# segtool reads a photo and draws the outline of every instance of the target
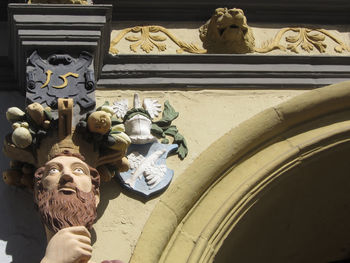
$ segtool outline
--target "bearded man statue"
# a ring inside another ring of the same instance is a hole
[[[81,263],[90,262],[92,250],[90,231],[97,215],[96,209],[99,202],[99,196],[100,176],[96,169],[89,166],[81,155],[69,152],[65,150],[46,163],[35,172],[34,199],[38,209],[45,228],[48,243],[45,255],[40,263],[68,263],[77,262]]]

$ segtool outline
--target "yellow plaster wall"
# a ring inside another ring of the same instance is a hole
[[[304,93],[307,90],[192,90],[188,91],[172,90],[165,91],[111,90],[101,88],[96,92],[98,106],[106,100],[110,102],[123,98],[128,98],[131,105],[134,92],[138,92],[141,98],[149,97],[158,99],[162,104],[165,100],[169,100],[171,104],[180,114],[175,123],[187,140],[189,148],[189,155],[184,161],[180,161],[176,156],[169,157],[167,162],[168,166],[175,171],[174,180],[205,150],[215,141],[240,123],[265,109],[283,102],[297,95]],[[117,179],[103,185],[101,192],[101,203],[99,209],[99,219],[94,227],[97,238],[93,245],[94,249],[93,259],[96,263],[106,259],[118,259],[128,262],[138,239],[145,224],[154,207],[158,203],[159,197],[148,200],[138,197],[122,189]]]

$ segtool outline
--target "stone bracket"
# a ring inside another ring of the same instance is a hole
[[[112,5],[70,5],[48,4],[8,4],[8,12],[10,40],[10,50],[9,55],[14,67],[15,76],[18,80],[20,90],[24,90],[25,84],[26,60],[33,51],[38,50],[42,56],[60,52],[66,54],[77,55],[82,51],[87,51],[93,54],[95,75],[96,79],[98,78],[102,68],[104,58],[108,51],[110,42],[110,25],[112,17]]]

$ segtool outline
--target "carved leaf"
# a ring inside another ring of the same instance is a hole
[[[299,53],[297,49],[297,46],[296,45],[288,44],[287,47],[287,49],[295,53]]]
[[[308,52],[309,54],[313,49],[313,45],[305,41],[305,42],[302,43],[301,48]]]
[[[127,40],[133,42],[139,41],[141,38],[136,36],[128,36],[124,38]]]
[[[325,36],[321,34],[315,33],[317,34],[309,34],[307,35],[311,40],[319,42],[319,41],[323,41],[325,40]]]
[[[180,41],[177,42],[178,46],[182,49],[177,50],[177,53],[182,53],[182,51],[185,51],[191,53],[205,53],[206,51],[199,48],[194,44],[188,44],[184,42]]]
[[[163,51],[166,50],[166,45],[164,44],[154,43],[157,47],[159,51]]]
[[[141,28],[143,27],[137,26],[133,28],[132,29],[131,31],[135,33],[139,32],[143,29]]]
[[[109,51],[109,53],[116,54],[120,53],[119,52],[119,50],[117,48],[113,47],[111,47]]]
[[[137,52],[137,48],[140,44],[140,42],[137,42],[137,43],[130,45],[130,49],[134,52]]]
[[[344,49],[344,48],[340,45],[336,46],[334,49],[337,53],[342,53]]]
[[[153,50],[154,46],[150,41],[145,41],[141,44],[141,48],[147,53],[148,53]]]
[[[157,26],[150,26],[149,29],[149,31],[153,33],[157,33],[157,32],[161,31],[161,28]]]
[[[289,36],[286,37],[286,41],[290,43],[295,43],[299,40],[300,36],[300,33],[299,35]]]
[[[157,35],[150,35],[150,37],[152,40],[159,41],[165,41],[167,38],[165,36]]]
[[[177,49],[176,51],[178,54],[182,54],[184,51],[184,50],[180,48],[181,49]]]
[[[319,53],[325,53],[327,45],[321,42],[315,42],[313,43],[316,48],[321,52]]]

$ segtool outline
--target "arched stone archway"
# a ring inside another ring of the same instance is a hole
[[[262,189],[251,197],[250,206],[238,220],[233,220],[229,234],[215,256],[214,263],[245,262],[267,262],[271,263],[278,262],[290,263],[295,262],[347,262],[350,257],[350,215],[349,211],[350,201],[349,191],[350,187],[350,178],[349,174],[350,166],[349,158],[350,148],[350,143],[342,143],[325,148],[310,155],[302,157],[298,162],[291,166],[288,165],[279,172],[278,178],[274,178],[269,187]]]
[[[327,155],[345,168],[337,171],[343,182],[345,173],[339,173],[347,167],[346,157],[350,151],[350,81],[338,84],[311,91],[273,108],[268,109],[233,129],[213,144],[181,175],[177,179],[162,198],[150,217],[138,242],[131,262],[212,262],[219,250],[218,258],[225,259],[225,246],[230,243],[238,244],[239,231],[246,222],[259,222],[254,213],[262,214],[270,209],[269,202],[264,200],[275,200],[273,193],[276,189],[283,193],[289,178],[296,178],[289,183],[297,185],[299,180],[305,180],[309,177],[300,177],[301,172],[308,168],[318,167],[310,164],[318,162],[330,167],[324,160]],[[287,204],[281,200],[279,208]],[[286,195],[286,200],[290,200],[291,196]],[[345,180],[343,185],[350,183]],[[253,237],[253,232],[247,232]],[[253,247],[251,253],[255,253]]]

